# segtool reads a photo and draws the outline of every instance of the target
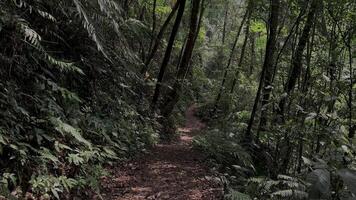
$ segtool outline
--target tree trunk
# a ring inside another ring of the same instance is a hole
[[[250,51],[251,55],[250,56],[250,65],[249,72],[248,76],[250,77],[252,74],[254,70],[254,67],[256,63],[256,60],[255,41],[256,34],[255,33],[251,33],[250,36],[250,49],[251,47]]]
[[[264,63],[262,69],[261,77],[260,78],[258,90],[256,95],[253,108],[250,117],[245,135],[247,142],[251,142],[253,138],[252,136],[252,132],[251,132],[258,105],[261,95],[262,88],[264,84],[265,77],[267,73],[271,73],[272,64],[272,60],[274,53],[277,36],[278,19],[279,11],[279,0],[272,0],[271,5],[271,10],[269,22],[269,35],[268,40],[266,46],[266,51]]]
[[[214,108],[214,112],[217,108],[217,106],[221,98],[222,94],[224,90],[225,83],[227,79],[228,71],[231,65],[234,55],[237,44],[238,41],[241,33],[242,28],[247,18],[249,11],[248,9],[247,9],[242,20],[240,25],[236,36],[231,50],[229,59],[227,65],[226,65],[223,77],[219,91],[215,101]]]
[[[288,81],[284,89],[284,91],[287,95],[286,97],[281,99],[279,103],[279,109],[278,113],[281,118],[283,119],[284,113],[284,108],[287,100],[295,86],[298,79],[301,73],[303,56],[303,52],[305,48],[306,44],[309,39],[310,32],[313,25],[315,19],[314,18],[316,14],[320,0],[313,0],[311,4],[310,10],[307,17],[307,20],[304,27],[301,35],[295,52],[292,61],[292,69],[288,79]]]
[[[352,104],[353,100],[353,83],[354,85],[353,78],[353,69],[352,64],[353,66],[352,60],[353,62],[352,53],[352,49],[351,45],[352,33],[350,33],[349,36],[347,43],[348,54],[349,60],[350,81],[349,92],[349,97],[348,101],[349,107],[349,131],[348,138],[352,140],[355,134],[356,129],[356,125],[352,123],[352,122],[353,114],[352,116],[353,108]]]
[[[154,0],[153,5],[152,20],[152,31],[151,33],[152,37],[149,48],[149,52],[151,52],[151,49],[154,41],[153,36],[155,35],[156,25],[156,14],[157,0]]]
[[[270,94],[272,90],[272,80],[274,68],[274,59],[276,47],[278,31],[279,18],[280,6],[280,0],[272,0],[271,5],[271,11],[269,23],[269,36],[266,47],[266,51],[265,56],[263,68],[265,69],[265,72],[263,80],[262,92],[261,115],[259,129],[264,128],[267,120],[267,110],[266,106],[269,102]]]
[[[229,4],[230,3],[226,3],[225,8],[225,12],[223,26],[222,38],[222,42],[223,46],[225,44],[226,30],[228,16],[229,6],[228,8]]]
[[[181,0],[179,7],[178,13],[174,24],[172,30],[168,44],[166,50],[160,69],[157,79],[157,81],[151,105],[152,110],[155,110],[155,107],[157,103],[159,95],[160,95],[160,90],[165,71],[169,61],[174,43],[180,24],[184,12],[185,6],[185,4],[186,0]]]
[[[294,33],[294,30],[297,30],[299,26],[300,22],[308,7],[308,3],[306,2],[304,7],[300,12],[297,18],[293,24],[293,25],[289,33],[277,55],[274,66],[274,70],[273,75],[272,82],[274,82],[275,75],[277,74],[277,67],[281,56],[285,48],[289,42],[289,41],[292,37]]]
[[[171,91],[168,94],[166,99],[165,100],[161,110],[164,117],[168,118],[171,114],[173,110],[176,103],[178,102],[180,93],[182,88],[183,81],[186,75],[189,68],[189,65],[192,54],[195,44],[196,36],[198,33],[199,29],[198,24],[199,26],[199,14],[200,0],[194,0],[192,3],[192,7],[190,21],[190,25],[187,42],[186,43],[184,51],[179,68],[176,79]]]
[[[249,36],[250,30],[250,24],[251,12],[253,11],[249,11],[247,22],[247,24],[245,30],[245,36],[243,44],[241,51],[241,53],[239,61],[237,67],[232,84],[230,91],[230,94],[233,94],[234,90],[242,65],[245,54],[246,47]]]
[[[149,67],[150,63],[155,55],[161,42],[162,38],[164,33],[175,13],[178,9],[180,4],[183,0],[177,0],[177,1],[173,8],[172,9],[171,13],[168,16],[161,28],[154,41],[152,45],[153,46],[149,54],[149,55],[144,64],[144,66],[141,71],[142,74],[145,74],[147,71]],[[184,1],[185,4],[185,0]]]

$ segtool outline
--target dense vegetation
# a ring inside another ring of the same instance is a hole
[[[195,103],[199,105],[199,117],[209,126],[194,141],[195,147],[205,153],[212,163],[224,176],[226,199],[356,199],[356,102],[355,98],[356,86],[355,60],[356,56],[356,2],[352,0],[148,0],[56,0],[0,0],[0,195],[10,199],[22,198],[61,199],[100,195],[100,177],[106,174],[105,166],[122,162],[145,151],[160,140],[173,140],[176,133],[176,127],[183,122],[183,114],[186,108]]]

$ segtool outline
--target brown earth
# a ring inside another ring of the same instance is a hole
[[[195,133],[206,126],[194,115],[196,108],[195,104],[186,110],[186,123],[184,127],[178,129],[180,136],[178,140],[169,144],[158,144],[149,153],[134,160],[127,162],[123,165],[109,169],[111,172],[112,176],[103,178],[102,184],[104,189],[103,199],[112,200],[141,200],[145,199],[170,200],[217,200],[222,199],[222,187],[218,178],[204,164],[203,160],[204,156],[198,152],[192,149],[192,138]]]

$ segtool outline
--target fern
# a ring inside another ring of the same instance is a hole
[[[92,147],[92,145],[88,140],[84,139],[80,132],[77,129],[70,125],[62,121],[58,118],[53,118],[53,116],[50,120],[54,126],[57,131],[64,135],[67,134],[71,135],[72,136],[79,142],[84,144],[90,148]]]
[[[40,151],[39,152],[41,156],[42,159],[48,160],[54,162],[52,163],[57,163],[59,162],[58,158],[54,155],[53,155],[49,149],[42,147],[42,150]]]
[[[53,22],[54,22],[58,21],[49,13],[38,9],[39,10],[36,10],[38,14],[44,18],[45,19],[47,19]]]
[[[78,166],[84,163],[84,159],[82,158],[77,154],[68,154],[68,158],[67,158],[69,162],[70,163]]]
[[[98,50],[103,53],[104,56],[108,58],[108,56],[105,51],[103,46],[97,34],[93,24],[90,18],[86,12],[82,4],[79,0],[73,0],[74,3],[76,7],[78,13],[81,18],[82,20],[83,18],[83,25],[84,27],[87,31],[89,35],[96,44]]]
[[[37,50],[43,55],[43,58],[51,64],[58,67],[62,71],[73,71],[78,72],[78,73],[83,75],[84,74],[82,70],[74,65],[74,63],[61,61],[54,58],[49,54],[47,52],[42,46],[41,43],[42,38],[34,29],[30,28],[30,27],[26,21],[26,20],[20,18],[16,21],[21,33],[23,34],[25,41]]]
[[[232,189],[231,188],[226,196],[225,194],[225,199],[228,200],[252,200],[252,198],[248,195],[237,191]]]
[[[308,193],[301,191],[289,189],[285,190],[283,190],[277,191],[271,194],[272,198],[277,196],[279,197],[286,198],[290,198],[292,197],[298,199],[307,199],[308,197]]]

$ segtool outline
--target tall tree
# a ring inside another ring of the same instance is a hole
[[[227,23],[228,19],[229,8],[229,4],[227,1],[225,4],[225,11],[224,16],[223,27],[222,38],[222,42],[223,46],[225,44],[226,30]]]
[[[160,69],[157,79],[157,81],[152,101],[151,106],[152,110],[155,110],[155,107],[157,103],[160,92],[161,86],[165,72],[166,69],[170,58],[174,43],[176,35],[177,35],[178,31],[184,11],[185,7],[186,0],[181,0],[176,18],[175,22],[172,29],[168,44],[165,53]]]
[[[260,121],[259,128],[258,132],[265,127],[267,119],[267,105],[269,102],[271,93],[273,88],[273,84],[274,62],[278,32],[279,19],[280,7],[280,2],[279,0],[277,1],[272,1],[272,8],[270,20],[269,25],[270,25],[269,32],[269,39],[267,43],[265,58],[264,63],[264,67],[266,68],[265,75],[263,82],[262,92],[261,111],[261,116]]]
[[[190,61],[192,54],[199,29],[199,10],[200,6],[205,6],[200,4],[201,0],[193,0],[192,5],[190,21],[190,26],[187,40],[185,46],[182,58],[178,70],[176,79],[171,91],[168,94],[164,102],[162,109],[161,109],[163,116],[168,117],[170,116],[173,110],[176,103],[178,102],[180,93],[181,93],[183,81],[185,78],[189,68]]]
[[[157,35],[151,45],[152,47],[150,50],[148,57],[145,61],[144,66],[141,71],[142,74],[145,74],[147,71],[151,62],[157,51],[163,37],[164,33],[168,26],[171,20],[175,14],[178,9],[180,4],[182,0],[177,0],[176,4],[173,6],[172,10],[168,16],[160,29],[159,33]]]
[[[281,99],[279,103],[279,112],[278,110],[279,116],[283,118],[284,114],[284,108],[287,100],[295,86],[298,78],[299,78],[302,69],[303,53],[310,35],[311,30],[313,26],[314,20],[315,22],[315,17],[318,7],[319,4],[320,6],[321,0],[312,0],[309,13],[308,14],[306,22],[301,35],[299,38],[299,41],[292,59],[292,69],[288,79],[287,83],[284,88],[284,91],[286,95],[287,93],[286,97]]]
[[[245,34],[242,49],[241,47],[241,52],[240,56],[236,70],[235,75],[234,74],[232,85],[230,90],[230,94],[232,94],[236,85],[242,65],[245,55],[246,48],[250,32],[250,22],[252,11],[253,10],[249,7],[253,4],[251,3],[249,3],[248,10],[248,15],[245,30]],[[248,1],[251,2],[253,1]]]
[[[249,15],[249,9],[246,9],[245,13],[242,20],[237,32],[236,36],[233,43],[230,53],[229,59],[226,66],[224,70],[223,79],[222,77],[221,85],[219,88],[218,94],[215,101],[214,107],[214,111],[216,110],[219,102],[221,98],[224,91],[225,85],[230,67],[232,63],[233,57],[234,59],[235,52],[240,35],[245,22]]]
[[[269,23],[269,29],[268,34],[269,32],[268,40],[266,46],[266,50],[264,62],[260,79],[260,81],[253,108],[251,114],[247,129],[245,134],[247,140],[252,140],[252,136],[251,131],[254,120],[256,113],[262,90],[263,90],[262,107],[268,103],[271,90],[271,82],[273,70],[273,58],[275,53],[277,38],[278,26],[279,20],[280,0],[272,0],[271,5]],[[265,111],[261,115],[261,120],[265,120]]]

